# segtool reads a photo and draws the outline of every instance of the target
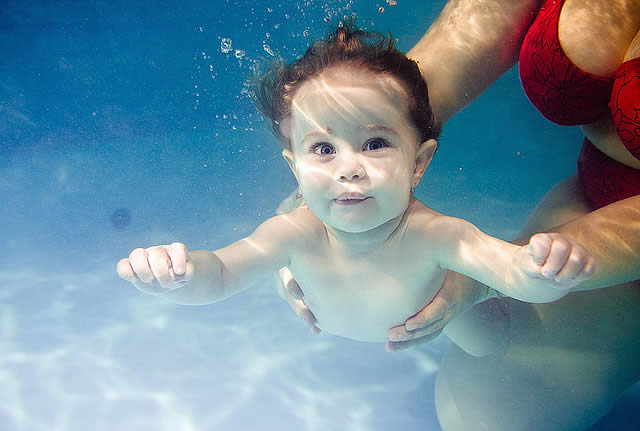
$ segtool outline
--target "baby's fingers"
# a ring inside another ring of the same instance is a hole
[[[553,241],[549,234],[542,233],[540,234],[536,234],[531,237],[529,244],[529,253],[532,257],[533,261],[540,266],[544,265],[548,257],[551,250],[551,246]]]
[[[149,248],[147,252],[148,254],[148,260],[153,276],[160,284],[164,288],[169,288],[173,281],[172,272],[173,274],[173,265],[166,248],[161,246]]]
[[[117,267],[117,272],[119,277],[131,283],[134,283],[139,281],[132,267],[128,258],[123,258],[118,262]]]
[[[555,278],[561,270],[565,267],[572,248],[570,243],[565,239],[554,239],[551,244],[549,252],[545,262],[540,271],[543,277],[548,278]]]
[[[584,250],[578,250],[577,253],[572,252],[561,271],[556,275],[555,280],[556,282],[565,284],[570,283],[574,284],[579,283],[592,277],[595,270],[595,259]]]
[[[170,273],[171,278],[176,281],[189,281],[193,275],[193,264],[189,261],[189,257],[186,246],[182,243],[175,242],[166,248],[171,263],[172,269]]]
[[[129,261],[132,269],[138,280],[146,284],[151,283],[155,278],[148,259],[148,253],[146,249],[138,248],[133,250],[129,256]]]

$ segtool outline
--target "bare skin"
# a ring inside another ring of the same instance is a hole
[[[254,233],[219,250],[190,252],[180,243],[135,250],[118,264],[118,274],[145,293],[158,294],[171,301],[183,304],[205,304],[225,299],[243,290],[286,264],[307,287],[307,302],[318,312],[324,331],[360,341],[386,342],[388,328],[401,323],[431,300],[439,288],[448,268],[468,275],[508,295],[535,302],[557,300],[597,273],[593,259],[583,247],[559,234],[536,234],[525,247],[507,243],[483,233],[466,221],[442,215],[430,209],[411,196],[410,190],[420,181],[438,145],[432,138],[420,143],[416,129],[410,119],[406,92],[395,78],[351,67],[329,69],[302,84],[293,97],[289,135],[293,144],[282,152],[299,183],[307,206],[267,220]]]
[[[485,429],[490,430],[551,430],[584,429],[604,415],[622,392],[640,378],[639,356],[640,312],[640,263],[640,197],[636,196],[591,212],[574,176],[555,187],[542,201],[523,230],[524,235],[553,228],[581,242],[599,257],[600,276],[584,286],[587,291],[571,294],[559,301],[548,304],[527,304],[507,299],[498,299],[484,287],[457,274],[449,273],[439,293],[429,305],[390,332],[389,349],[396,350],[429,341],[445,328],[455,337],[456,327],[467,327],[465,320],[489,323],[494,313],[508,313],[512,321],[508,339],[492,339],[495,351],[478,349],[478,358],[455,347],[444,359],[436,387],[436,400],[439,417],[445,430]],[[533,0],[451,0],[438,18],[408,55],[417,60],[428,83],[433,110],[442,124],[473,100],[516,62],[520,44],[541,2]],[[559,24],[559,37],[566,54],[580,69],[606,77],[624,61],[640,57],[640,2],[628,0],[565,0]],[[610,116],[606,116],[580,129],[602,151],[622,163],[638,169],[640,164],[626,149],[613,129]],[[285,285],[293,308],[310,326],[314,324],[313,313],[304,305],[302,289],[287,277]],[[492,329],[483,332],[479,327],[477,336],[491,340]],[[440,61],[445,52],[448,62]],[[472,353],[477,346],[467,346]],[[477,302],[483,302],[466,313]]]
[[[638,278],[637,251],[640,239],[640,223],[625,224],[621,216],[625,214],[633,220],[640,216],[640,196],[613,204],[619,208],[606,207],[553,230],[563,231],[577,239],[588,235],[585,224],[600,232],[600,247],[594,249],[610,273],[584,286],[587,291],[573,293],[558,301],[547,304],[528,304],[507,298],[495,299],[481,304],[451,323],[454,333],[468,319],[478,320],[480,316],[490,314],[499,300],[501,309],[510,316],[509,340],[493,343],[500,348],[488,356],[475,357],[458,348],[452,348],[443,359],[436,386],[436,402],[439,420],[445,430],[468,430],[469,424],[481,420],[490,430],[547,430],[586,429],[608,411],[621,393],[640,379],[640,365],[637,360],[640,353],[640,317],[640,282],[635,281],[603,289],[594,289],[600,284],[616,283],[621,278]],[[545,220],[555,223],[571,219],[580,214],[575,205],[548,215],[545,203],[568,197],[577,190],[574,176],[548,195],[534,215],[522,235],[532,226],[537,231],[550,227],[543,224]],[[620,265],[621,274],[610,272]],[[575,203],[581,198],[578,193],[572,197]],[[629,248],[619,248],[620,243]]]

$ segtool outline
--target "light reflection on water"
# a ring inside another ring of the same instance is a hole
[[[161,300],[142,296],[113,278],[112,267],[88,274],[74,273],[47,274],[25,269],[1,272],[2,298],[0,325],[0,430],[213,430],[247,429],[312,430],[328,429],[383,430],[389,423],[404,423],[408,428],[427,423],[436,424],[431,397],[438,356],[444,340],[423,349],[392,355],[384,352],[383,345],[356,343],[325,335],[312,337],[267,284],[220,304],[195,308],[170,305]],[[421,399],[411,400],[419,392]]]

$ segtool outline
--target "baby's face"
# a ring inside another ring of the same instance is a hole
[[[284,155],[296,176],[305,202],[311,211],[325,223],[337,229],[348,232],[365,232],[403,215],[408,206],[411,186],[417,185],[422,173],[416,163],[419,142],[416,130],[408,118],[408,103],[403,89],[395,79],[352,67],[342,67],[327,70],[317,78],[304,82],[293,98],[289,133],[291,137],[291,152],[285,150]]]

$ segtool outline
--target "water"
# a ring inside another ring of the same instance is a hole
[[[296,2],[234,1],[93,1],[25,2],[10,0],[0,12],[0,187],[3,255],[0,259],[0,425],[1,431],[71,430],[342,430],[439,429],[433,403],[434,378],[448,341],[443,337],[431,344],[402,353],[386,354],[382,345],[358,343],[326,335],[313,336],[275,293],[270,281],[223,303],[205,307],[182,307],[142,295],[115,276],[115,263],[135,247],[181,240],[192,249],[215,249],[251,232],[294,188],[294,181],[264,123],[247,98],[246,80],[251,71],[276,54],[291,59],[302,54],[312,39],[320,37],[343,16],[357,11],[359,25],[393,33],[401,50],[409,50],[443,6],[444,1],[424,2],[313,1]],[[469,219],[484,230],[506,239],[514,237],[534,205],[553,184],[573,173],[581,139],[579,131],[550,125],[527,103],[513,70],[446,127],[436,157],[416,195],[438,211]],[[540,138],[547,142],[544,153],[538,151]]]

